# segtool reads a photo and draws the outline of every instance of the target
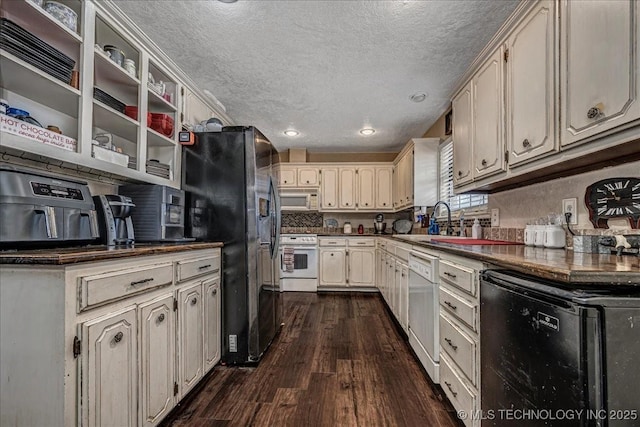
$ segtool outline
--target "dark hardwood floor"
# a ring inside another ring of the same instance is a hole
[[[191,400],[171,416],[165,424],[176,427],[191,426],[431,426],[453,427],[460,425],[451,406],[422,370],[392,322],[379,295],[367,294],[328,294],[284,293],[284,327],[257,368],[228,367],[218,366]]]

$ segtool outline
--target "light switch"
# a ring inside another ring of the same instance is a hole
[[[494,227],[498,227],[500,222],[499,221],[499,209],[497,208],[493,208],[495,209],[491,209],[491,226]]]

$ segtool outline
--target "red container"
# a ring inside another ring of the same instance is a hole
[[[138,119],[138,107],[136,106],[125,106],[125,114],[133,119],[137,121]],[[150,126],[152,121],[152,113],[147,113],[147,126]]]
[[[154,130],[168,137],[172,137],[174,129],[174,122],[172,117],[166,114],[162,113],[151,113],[152,117],[150,127]]]

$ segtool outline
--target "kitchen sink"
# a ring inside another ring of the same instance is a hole
[[[476,239],[450,237],[448,236],[446,237],[434,237],[430,239],[430,242],[443,243],[448,243],[460,245],[521,245],[522,243],[507,241],[498,240]]]

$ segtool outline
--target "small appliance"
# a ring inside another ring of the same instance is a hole
[[[130,198],[122,195],[101,195],[92,197],[95,203],[99,221],[101,242],[109,246],[123,246],[135,244],[133,223],[131,217],[132,211],[135,206]]]
[[[310,190],[308,189],[292,189],[288,190],[284,190],[280,195],[281,205],[281,211],[317,211],[319,207],[317,189]]]
[[[9,164],[0,164],[0,217],[2,221],[0,228],[0,248],[26,247],[49,247],[70,244],[76,245],[89,243],[99,238],[98,221],[93,201],[86,182],[79,181]]]
[[[386,229],[386,224],[384,221],[384,215],[380,213],[375,216],[374,225],[375,234],[384,234],[384,233]]]
[[[160,185],[130,184],[119,187],[119,194],[130,198],[136,207],[131,214],[132,223],[135,230],[135,237],[137,242],[171,242],[195,240],[194,238],[184,238],[184,227],[185,195],[184,191],[166,186]]]

